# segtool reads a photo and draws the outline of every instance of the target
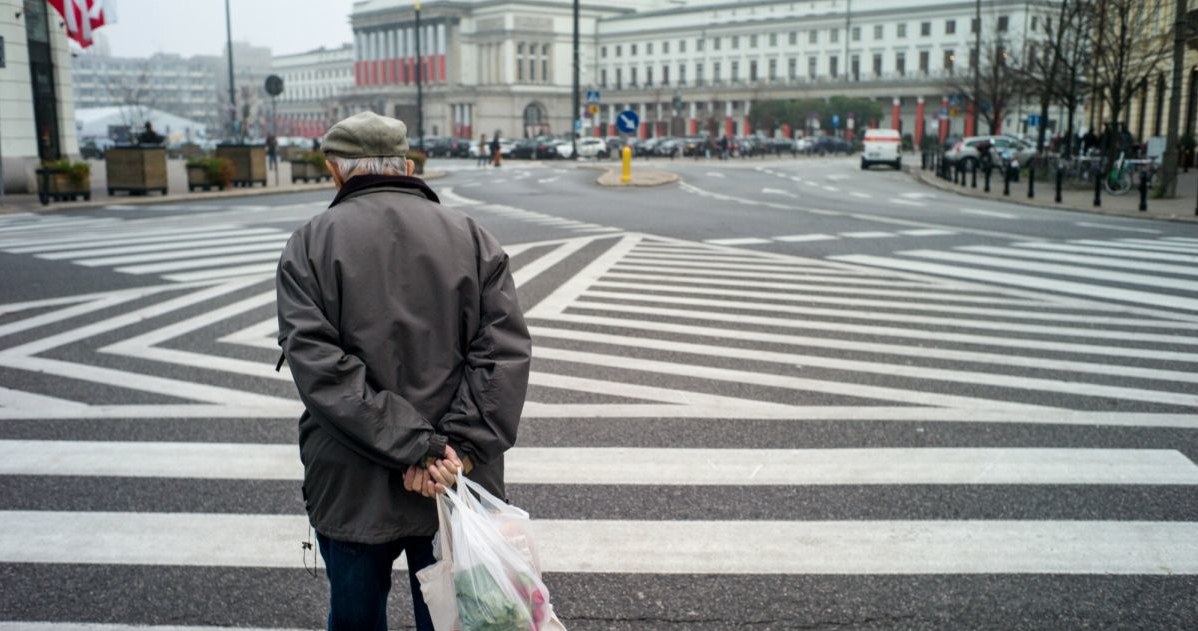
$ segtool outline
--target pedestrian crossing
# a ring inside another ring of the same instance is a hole
[[[589,222],[567,219],[544,213],[519,208],[503,204],[487,203],[467,197],[455,192],[453,187],[445,187],[439,192],[439,196],[444,204],[451,207],[466,209],[471,213],[482,212],[504,218],[562,229],[567,232],[588,234],[620,232],[622,229]]]
[[[964,259],[962,274],[934,274],[906,263],[944,260],[905,254],[869,259],[812,259],[626,232],[595,234],[507,246],[534,343],[534,365],[519,443],[505,462],[510,498],[532,513],[555,604],[570,628],[656,627],[653,601],[672,598],[676,628],[743,628],[743,610],[710,623],[703,577],[717,577],[721,592],[744,602],[769,586],[794,592],[782,629],[819,619],[809,593],[841,589],[840,578],[920,583],[921,577],[983,577],[999,597],[1022,595],[1042,576],[1066,585],[1070,578],[1192,580],[1198,568],[1198,473],[1191,436],[1198,430],[1198,341],[1187,312],[1161,302],[1121,301],[1102,285],[1088,292],[1062,291],[1055,276],[1036,269],[1040,285],[990,282]],[[145,287],[0,306],[0,430],[0,490],[0,541],[0,573],[6,577],[0,608],[10,620],[309,628],[321,626],[324,604],[319,582],[305,577],[300,542],[306,538],[293,424],[299,409],[286,367],[277,373],[273,281],[248,275],[181,280]],[[92,250],[158,244],[164,249],[71,255],[58,259],[113,267],[157,265],[169,242],[213,250],[271,241],[210,244],[190,233],[141,235],[137,244],[89,245]],[[1119,250],[1129,262],[1137,251],[1184,257],[1198,240],[1164,239],[1065,246]],[[119,576],[169,602],[111,610],[99,606],[128,598]],[[621,586],[644,594],[617,607],[589,598],[596,589]],[[1119,290],[1183,299],[1176,288],[1125,281]],[[69,240],[28,244],[39,255],[78,252]],[[52,612],[35,618],[21,602],[61,602]],[[1011,249],[1091,257],[1097,253],[1015,245]],[[1095,269],[1094,261],[1072,260],[1050,264]],[[952,248],[963,256],[996,257],[998,253]],[[1176,269],[1142,276],[1185,280]],[[1150,258],[1155,265],[1182,265],[1184,259]],[[670,592],[673,579],[697,586]]]

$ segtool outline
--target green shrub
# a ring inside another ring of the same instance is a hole
[[[232,162],[226,158],[208,157],[191,159],[185,164],[189,168],[201,168],[205,171],[208,181],[223,188],[227,187],[232,180],[235,172]]]
[[[43,163],[43,168],[64,172],[72,185],[78,188],[87,186],[90,182],[90,165],[86,162],[73,162],[68,159],[62,159],[55,161],[48,161]]]

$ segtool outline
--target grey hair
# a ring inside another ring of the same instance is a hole
[[[345,179],[355,175],[407,175],[406,157],[397,156],[354,158],[347,158],[329,155],[328,159],[335,164],[341,176]]]

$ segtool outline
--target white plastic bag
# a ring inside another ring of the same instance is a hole
[[[452,567],[453,561],[452,550],[449,544],[450,530],[444,500],[437,498],[439,530],[434,539],[434,555],[437,561],[416,573],[424,601],[429,611],[435,631],[461,631],[461,626],[458,620],[457,606]]]

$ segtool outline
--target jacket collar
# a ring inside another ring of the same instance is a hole
[[[439,198],[421,179],[410,176],[386,175],[356,175],[348,180],[338,192],[329,207],[331,208],[349,197],[368,193],[375,189],[386,189],[393,190],[422,197],[436,203],[440,203]]]

